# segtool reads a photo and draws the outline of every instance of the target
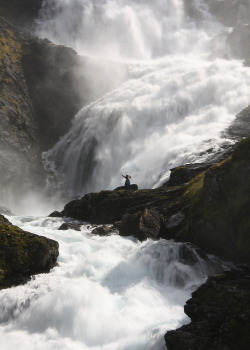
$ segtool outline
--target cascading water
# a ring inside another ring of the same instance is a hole
[[[189,321],[183,310],[183,306],[193,291],[205,280],[207,275],[219,271],[217,262],[212,263],[204,260],[190,247],[184,244],[165,241],[148,241],[141,243],[131,237],[123,238],[117,235],[112,235],[107,237],[93,236],[87,225],[83,226],[80,232],[69,230],[65,231],[57,230],[63,220],[58,218],[10,217],[11,221],[26,230],[55,239],[59,242],[60,249],[59,264],[51,273],[38,275],[26,285],[0,291],[0,327],[1,349],[10,350],[17,348],[35,350],[79,350],[91,349],[100,350],[132,350],[147,349],[156,350],[164,349],[164,335],[167,330],[176,328]]]
[[[224,141],[219,134],[234,118],[235,114],[249,103],[248,88],[250,80],[250,71],[239,62],[212,58],[211,43],[222,28],[209,13],[205,0],[190,0],[199,16],[199,29],[185,13],[187,2],[183,0],[44,0],[37,32],[57,43],[71,46],[79,53],[101,59],[118,61],[128,66],[127,80],[118,88],[82,109],[77,115],[70,130],[51,150],[44,154],[44,162],[48,170],[53,171],[55,186],[63,184],[71,194],[78,195],[88,191],[116,187],[120,172],[129,172],[140,187],[158,186],[167,176],[170,168],[185,162],[206,159],[207,148],[218,150]],[[220,271],[221,265],[213,259],[205,261],[188,245],[163,240],[139,242],[131,237],[124,238],[114,234],[107,237],[93,236],[88,225],[83,225],[80,232],[69,230],[65,231],[57,230],[62,223],[62,218],[26,217],[9,217],[10,221],[24,229],[57,240],[60,248],[59,265],[48,274],[37,275],[26,285],[0,291],[0,327],[1,349],[11,350],[17,347],[29,350],[88,350],[160,350],[165,348],[163,336],[167,331],[189,322],[183,310],[183,306],[194,290],[206,279],[207,275]]]
[[[207,159],[207,149],[216,151],[231,140],[222,139],[221,133],[233,120],[236,114],[249,104],[249,95],[250,69],[243,66],[242,62],[212,58],[214,38],[225,29],[209,13],[205,1],[197,0],[189,2],[199,14],[199,27],[185,14],[186,3],[182,0],[149,1],[123,0],[116,1],[112,0],[54,0],[45,1],[38,28],[38,33],[58,43],[71,46],[80,54],[122,62],[128,66],[127,80],[117,89],[82,109],[76,116],[71,129],[52,149],[43,155],[45,167],[53,176],[53,185],[62,186],[73,196],[81,195],[87,192],[118,187],[120,173],[129,173],[140,187],[154,187],[161,184],[168,177],[170,168],[189,162],[200,161]]]

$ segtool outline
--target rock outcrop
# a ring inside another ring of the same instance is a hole
[[[250,137],[239,143],[231,155],[221,162],[214,165],[189,165],[173,169],[169,182],[159,188],[134,191],[118,190],[87,194],[83,198],[67,203],[60,215],[66,216],[96,224],[110,224],[119,221],[119,234],[124,235],[133,235],[141,240],[149,238],[155,239],[164,238],[193,243],[207,253],[218,255],[222,258],[236,262],[250,262],[250,218],[249,214],[250,208]]]
[[[246,350],[249,348],[250,336],[250,266],[239,266],[220,275],[208,278],[207,282],[200,287],[192,294],[192,298],[186,304],[184,308],[185,312],[191,319],[192,323],[181,327],[175,331],[170,331],[165,335],[165,339],[168,350],[230,350],[228,349]]]
[[[119,232],[121,236],[128,236],[132,235],[142,241],[148,239],[146,238],[158,239],[161,227],[161,216],[158,211],[153,208],[147,208],[142,211],[137,212],[132,214],[123,214],[121,222],[119,226]]]
[[[59,252],[58,253],[59,246],[56,241],[24,231],[18,227],[11,224],[4,216],[0,215],[0,289],[18,285],[25,283],[30,279],[30,276],[38,273],[49,272],[56,264],[56,262]]]
[[[239,143],[232,155],[222,162],[210,168],[193,179],[190,183],[185,193],[186,202],[189,206],[188,214],[185,227],[177,234],[176,239],[181,240],[187,240],[197,245],[207,252],[215,254],[225,259],[238,262],[249,262],[250,244],[250,215],[249,217],[250,204],[250,139],[248,138]]]

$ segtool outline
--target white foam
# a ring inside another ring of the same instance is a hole
[[[99,349],[154,349],[155,344],[164,344],[163,336],[168,329],[173,329],[189,321],[183,310],[183,305],[197,286],[205,280],[210,268],[190,247],[190,251],[198,260],[190,265],[180,258],[180,244],[162,240],[158,242],[148,241],[141,243],[131,238],[125,238],[115,235],[107,237],[92,236],[88,227],[84,225],[81,232],[71,230],[63,231],[56,230],[62,223],[62,219],[38,217],[12,217],[12,221],[25,229],[58,240],[60,248],[59,266],[54,268],[50,273],[38,275],[26,285],[0,291],[0,332],[3,349],[11,349],[19,344],[28,349]]]

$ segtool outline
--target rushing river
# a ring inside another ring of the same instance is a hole
[[[43,217],[8,217],[11,221],[26,230],[58,240],[60,253],[57,266],[48,274],[37,275],[26,285],[0,291],[0,327],[1,349],[6,350],[20,349],[33,350],[83,350],[88,349],[101,350],[157,350],[164,349],[164,333],[190,321],[184,313],[183,306],[192,293],[205,279],[207,275],[218,270],[219,266],[203,261],[192,248],[188,247],[183,255],[183,245],[165,240],[140,242],[131,237],[123,238],[115,234],[105,237],[92,235],[89,225],[83,225],[81,231],[68,230],[64,231],[58,230],[63,219]]]

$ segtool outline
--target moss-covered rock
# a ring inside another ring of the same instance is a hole
[[[248,138],[240,142],[231,156],[224,161],[210,168],[193,179],[189,184],[184,196],[186,201],[190,205],[186,226],[178,236],[178,240],[189,240],[200,247],[207,252],[216,254],[225,259],[241,262],[250,261],[250,165],[250,139]]]
[[[31,275],[44,272],[49,272],[50,269],[54,267],[59,253],[58,250],[59,246],[57,242],[53,240],[24,231],[18,227],[11,224],[4,216],[0,215],[0,289],[24,283],[29,279]]]
[[[143,211],[150,208],[154,208],[161,214],[163,212],[166,218],[176,211],[179,207],[181,197],[185,190],[185,186],[169,187],[163,186],[157,189],[146,189],[135,191],[120,190],[108,191],[102,191],[98,193],[93,193],[87,194],[79,200],[75,200],[65,205],[62,215],[71,217],[97,224],[104,224],[113,223],[122,219],[123,215],[128,214],[132,214]]]

